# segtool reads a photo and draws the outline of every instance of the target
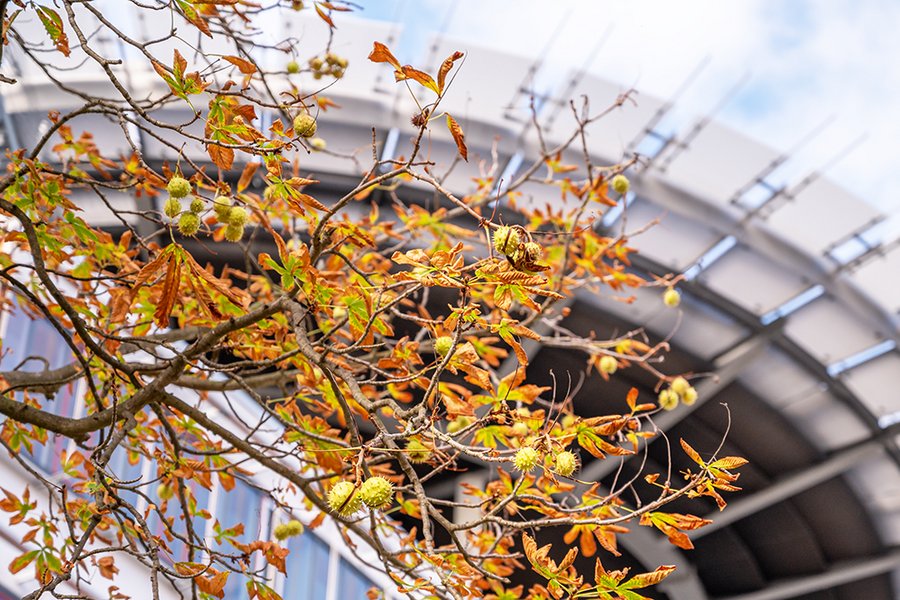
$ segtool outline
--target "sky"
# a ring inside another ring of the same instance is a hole
[[[702,62],[706,65],[681,97],[668,126],[677,129],[716,107],[735,86],[741,85],[714,118],[781,151],[791,150],[794,159],[778,174],[785,184],[794,182],[812,170],[826,169],[824,174],[890,214],[900,213],[900,39],[900,2],[889,0],[693,0],[678,2],[667,0],[515,0],[369,0],[362,3],[361,16],[403,23],[404,31],[398,50],[407,56],[425,56],[428,37],[434,32],[528,56],[537,56],[553,38],[545,63],[545,75],[562,74],[582,64],[604,35],[607,39],[590,61],[589,71],[664,99],[669,98]],[[819,132],[800,148],[796,145],[815,131]]]

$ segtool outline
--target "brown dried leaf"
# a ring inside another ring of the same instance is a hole
[[[237,184],[237,189],[239,193],[247,189],[252,181],[253,177],[258,169],[261,163],[257,162],[248,162],[244,168]]]
[[[451,115],[447,114],[446,117],[447,126],[457,146],[460,155],[467,163],[467,148],[465,142],[465,137],[461,127]]]
[[[175,253],[171,253],[161,294],[154,316],[156,324],[161,328],[169,327],[169,319],[177,294],[180,281],[181,266],[181,262]]]

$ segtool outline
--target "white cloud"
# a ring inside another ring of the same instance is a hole
[[[722,121],[780,150],[787,150],[829,117],[834,117],[824,132],[799,151],[786,173],[791,179],[824,165],[864,133],[867,140],[827,170],[827,174],[884,210],[900,210],[900,169],[895,167],[900,141],[900,71],[895,64],[900,48],[895,24],[900,23],[900,5],[889,0],[779,3],[746,0],[674,2],[667,0],[622,0],[598,2],[522,0],[513,4],[496,0],[457,0],[452,12],[443,0],[408,2],[398,14],[415,33],[410,39],[421,45],[426,38],[422,31],[446,29],[448,35],[526,55],[537,55],[563,18],[566,24],[546,58],[552,73],[580,67],[598,39],[611,24],[614,30],[591,64],[591,71],[664,98],[669,97],[705,57],[710,58],[707,67],[679,102],[678,121],[710,110],[748,72],[751,79],[717,117]]]

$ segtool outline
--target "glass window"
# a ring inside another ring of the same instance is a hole
[[[0,600],[17,600],[21,596],[18,594],[14,594],[6,589],[7,588],[0,587]]]
[[[327,593],[327,584],[330,548],[314,534],[308,533],[297,537],[291,538],[287,546],[290,551],[286,559],[286,576],[282,595],[284,600],[325,600]]]
[[[71,350],[48,320],[32,320],[20,310],[16,310],[9,315],[4,336],[4,354],[0,360],[0,370],[9,370],[18,368],[25,372],[59,368],[73,360]],[[61,452],[68,447],[69,441],[66,437],[48,433],[47,441],[43,445],[33,442],[33,449],[30,453],[23,447],[21,454],[27,457],[46,472],[52,474],[59,472],[59,457]],[[61,387],[52,398],[39,397],[43,409],[56,414],[69,417],[74,416],[78,410],[76,388],[74,381]],[[22,400],[22,392],[16,392],[16,398]],[[47,361],[32,358],[23,363],[29,357],[40,357]]]
[[[153,511],[147,520],[147,525],[152,533],[165,541],[171,551],[171,555],[163,554],[166,559],[172,562],[186,561],[188,557],[188,547],[180,538],[173,538],[170,542],[166,535],[167,528],[156,511]],[[171,529],[182,535],[187,534],[181,504],[176,496],[169,500],[166,505],[165,518],[172,523]],[[193,480],[183,480],[186,486],[194,496],[198,510],[206,508],[209,502],[210,492]],[[201,538],[205,537],[206,527],[206,520],[199,516],[193,516],[191,521],[195,534]],[[157,496],[158,486],[149,490],[149,495],[157,506],[162,506],[162,501]],[[195,552],[195,561],[198,556]]]
[[[262,534],[260,530],[262,522],[261,515],[263,500],[262,494],[254,488],[238,480],[235,486],[231,491],[226,491],[220,486],[217,491],[216,510],[216,516],[223,530],[233,527],[239,524],[243,524],[243,533],[235,537],[235,542],[246,543],[262,538]],[[225,598],[246,598],[246,578],[235,574],[229,577],[225,590]],[[235,550],[229,545],[224,552]]]
[[[341,558],[338,576],[338,590],[337,597],[343,600],[368,600],[367,592],[376,585],[359,570],[344,559]]]
[[[144,458],[139,456],[139,460],[135,464],[131,464],[129,457],[129,450],[121,445],[114,451],[107,467],[108,471],[120,481],[125,482],[133,486],[141,486],[140,490],[149,491],[148,486],[141,484],[146,484],[147,479],[143,477]],[[138,501],[140,497],[136,492],[125,490],[120,490],[120,494],[124,500],[137,508]]]

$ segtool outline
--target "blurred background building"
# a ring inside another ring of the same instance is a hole
[[[612,234],[637,230],[657,218],[660,223],[635,237],[635,270],[643,274],[684,273],[682,305],[676,310],[665,307],[658,291],[639,291],[633,304],[609,294],[578,293],[563,327],[608,338],[643,325],[653,342],[668,338],[673,348],[662,369],[708,374],[698,386],[700,401],[661,416],[656,422],[668,435],[650,442],[648,470],[666,469],[670,445],[685,437],[701,452],[714,452],[727,426],[726,402],[732,418],[724,452],[749,458],[739,482],[745,490],[721,513],[706,505],[712,525],[691,534],[696,550],[684,553],[645,527],[621,537],[622,561],[603,556],[607,566],[676,564],[680,568],[652,594],[672,600],[886,600],[900,596],[900,395],[900,283],[900,244],[885,242],[880,228],[889,216],[815,169],[788,168],[795,154],[771,149],[750,136],[727,128],[706,112],[673,129],[668,118],[679,106],[680,90],[667,98],[640,93],[588,128],[589,153],[596,164],[612,164],[636,151],[647,159],[629,173],[633,185],[625,206],[604,214],[598,227]],[[468,55],[442,107],[456,117],[467,134],[470,161],[453,166],[445,185],[460,196],[475,189],[474,180],[496,155],[506,183],[539,155],[539,142],[528,114],[532,96],[547,145],[560,144],[576,127],[569,103],[589,96],[592,113],[610,106],[631,87],[603,79],[576,65],[549,89],[535,87],[542,62],[434,33],[424,55],[399,58],[431,72],[455,49]],[[326,204],[339,196],[371,160],[372,125],[376,126],[376,151],[383,159],[409,153],[414,105],[404,86],[396,86],[389,68],[365,60],[374,39],[395,47],[404,34],[400,24],[342,18],[332,50],[350,60],[347,75],[326,92],[342,108],[318,114],[318,131],[329,150],[300,157],[301,170],[318,178],[317,198]],[[284,599],[361,599],[371,582],[390,589],[384,578],[351,555],[332,527],[294,539]],[[22,55],[11,52],[4,56],[4,72],[20,82],[2,86],[2,145],[9,148],[30,147],[46,129],[48,110],[66,111],[82,102],[60,91]],[[630,385],[650,395],[655,381],[640,369],[625,369],[608,382],[589,376],[575,398],[575,408],[583,417],[614,411]],[[4,340],[18,340],[0,368],[13,368],[27,355],[44,355],[53,367],[62,359],[47,326],[16,313],[0,322]],[[237,494],[206,493],[215,514],[245,523],[248,531],[266,535],[275,518],[259,492],[249,487]],[[564,351],[531,343],[529,375],[538,384],[565,377],[578,360]],[[299,39],[298,54],[305,57],[326,46],[325,31],[308,10],[276,26]],[[129,153],[118,125],[88,114],[72,121],[74,133],[89,129],[105,154]],[[581,478],[611,484],[614,478],[634,475],[637,465],[613,459],[598,462],[584,455]],[[456,149],[446,132],[435,127],[424,148],[439,175],[451,167]],[[75,198],[90,222],[121,232],[123,225],[95,195]],[[100,94],[110,91],[103,75],[88,64],[64,75],[67,85]],[[460,499],[460,480],[476,482],[488,475],[472,464],[468,473],[432,479],[430,493]],[[126,63],[118,68],[134,90],[150,94],[162,84],[153,71]],[[51,437],[46,447],[37,447],[28,456],[35,466],[53,475],[64,443]],[[410,183],[397,192],[404,201],[436,209],[442,201],[425,188]],[[179,157],[147,135],[136,138],[147,162],[174,161]],[[561,206],[554,187],[527,185],[519,202]],[[19,536],[0,521],[0,565],[16,556]],[[161,210],[161,205],[125,194],[108,200],[124,211]],[[83,409],[77,389],[68,389],[54,399],[59,413],[76,414]],[[4,486],[24,485],[23,473],[0,461]],[[134,36],[149,40],[155,24],[134,18]],[[129,54],[114,39],[97,41],[108,56]],[[160,110],[161,120],[186,121],[189,111]],[[273,67],[290,59],[271,51],[258,58]],[[201,163],[209,161],[204,148],[185,147],[185,153]],[[123,478],[140,475],[144,467],[122,461]],[[390,219],[389,196],[376,192],[372,198]],[[25,589],[13,579],[2,579],[11,598]],[[238,257],[237,249],[209,258],[219,264]],[[293,76],[302,89],[316,89],[311,77]],[[688,462],[673,451],[673,468],[689,468]],[[815,143],[815,133],[799,135],[800,145]],[[258,126],[267,128],[275,116],[262,113]],[[562,158],[577,165],[580,151]],[[542,532],[547,543],[563,533]],[[338,160],[331,153],[355,156],[357,160]],[[684,89],[692,85],[691,73],[684,73]],[[43,160],[57,160],[48,149]]]

